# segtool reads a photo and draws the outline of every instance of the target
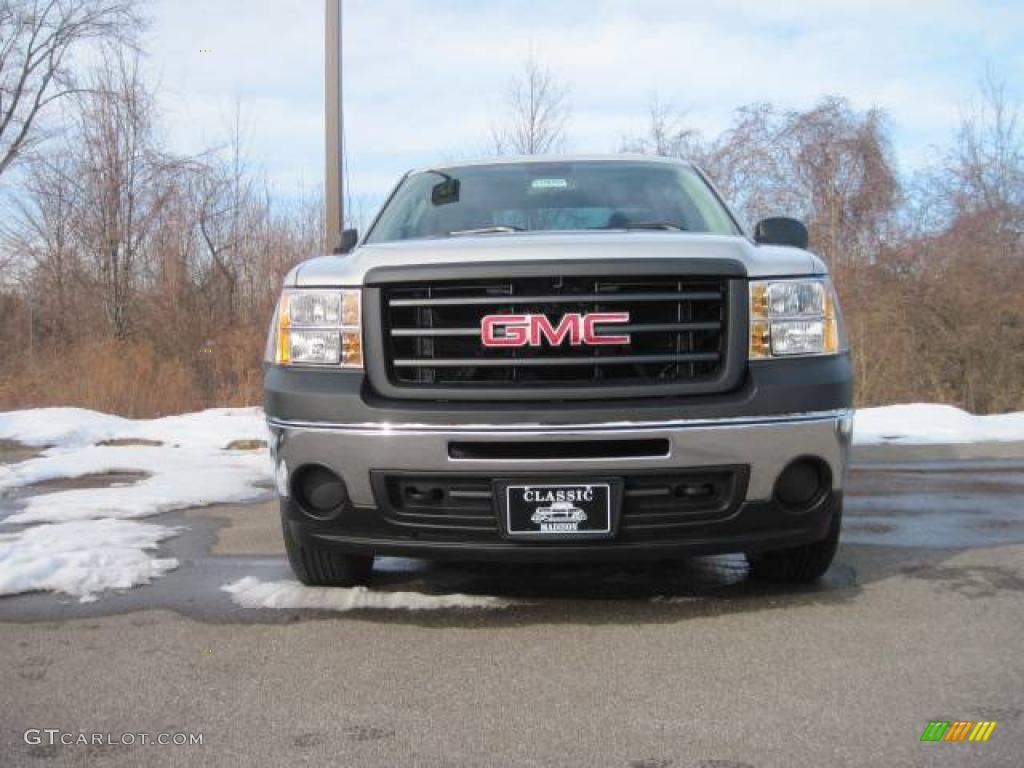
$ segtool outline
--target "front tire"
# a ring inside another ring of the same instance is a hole
[[[773,582],[806,583],[815,581],[827,572],[837,551],[841,525],[841,507],[837,506],[833,513],[827,536],[819,541],[787,549],[748,554],[747,558],[753,577]]]
[[[339,553],[317,546],[306,540],[295,538],[286,519],[282,521],[284,541],[290,564],[295,575],[302,584],[309,586],[324,586],[347,587],[368,584],[372,574],[373,557],[352,555]]]

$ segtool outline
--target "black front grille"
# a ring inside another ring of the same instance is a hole
[[[378,506],[389,523],[423,533],[437,533],[456,538],[498,537],[497,518],[494,506],[492,483],[486,478],[454,475],[444,476],[385,475],[374,473],[373,478]]]
[[[733,515],[746,494],[748,471],[746,467],[734,466],[658,473],[640,472],[623,476],[622,506],[618,537],[622,541],[654,540],[675,534],[684,536],[696,526],[724,521]],[[387,521],[418,537],[427,539],[487,541],[500,539],[492,477],[458,474],[394,474],[374,472],[371,476],[379,509]],[[559,477],[547,474],[545,482],[557,482]],[[568,483],[579,482],[576,476],[564,479]]]
[[[565,275],[499,279],[444,280],[383,286],[381,290],[381,318],[388,382],[398,388],[440,388],[467,387],[477,390],[539,389],[610,386],[629,387],[713,382],[720,378],[726,365],[729,281],[720,277],[636,276],[597,277]],[[563,343],[554,346],[546,336],[539,337],[540,344],[514,347],[486,347],[481,340],[481,321],[487,315],[544,315],[551,327],[558,327],[565,316],[607,312],[629,312],[628,322],[595,326],[600,335],[627,335],[630,342],[598,345]]]

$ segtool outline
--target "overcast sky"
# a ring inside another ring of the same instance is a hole
[[[489,122],[500,113],[502,93],[530,49],[572,88],[573,115],[569,130],[569,149],[578,152],[615,151],[623,135],[643,130],[646,106],[654,95],[687,112],[691,125],[713,134],[727,124],[735,107],[763,99],[784,107],[805,108],[827,93],[845,95],[860,109],[878,105],[890,114],[900,164],[910,168],[928,160],[931,146],[948,143],[987,66],[1006,82],[1013,99],[1024,100],[1024,2],[1020,0],[567,0],[344,0],[347,139],[352,190],[370,200],[378,200],[402,171],[450,157],[475,155],[485,146]],[[160,82],[160,101],[171,147],[192,152],[226,137],[236,101],[240,103],[252,162],[265,168],[277,192],[286,195],[318,189],[323,179],[323,0],[151,0],[153,22],[148,34],[149,66]]]

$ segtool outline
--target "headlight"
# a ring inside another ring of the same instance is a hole
[[[750,286],[750,342],[749,357],[753,360],[787,356],[835,354],[840,351],[843,344],[836,298],[831,282],[826,278],[767,281],[751,281]]]
[[[287,289],[282,293],[273,324],[273,361],[277,364],[288,365],[337,366],[345,368],[363,368],[361,325],[361,293],[359,289],[317,290]]]

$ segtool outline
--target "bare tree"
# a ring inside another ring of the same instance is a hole
[[[142,78],[133,50],[105,47],[103,59],[61,111],[67,126],[62,139],[32,152],[0,219],[0,273],[0,342],[23,346],[29,354],[0,357],[0,408],[33,402],[72,403],[138,415],[172,412],[205,404],[255,402],[260,392],[259,362],[269,317],[284,274],[300,259],[323,250],[322,200],[313,196],[281,205],[260,173],[246,162],[237,115],[229,141],[193,158],[170,154],[161,144],[152,96]]]
[[[506,100],[504,122],[491,126],[491,141],[493,152],[498,155],[513,154],[542,154],[561,149],[565,145],[566,129],[571,113],[571,106],[568,88],[531,54],[523,63],[522,72],[511,81]]]
[[[138,56],[119,51],[109,53],[103,66],[93,78],[89,90],[80,97],[75,156],[81,164],[76,177],[79,188],[75,218],[85,257],[91,263],[111,332],[115,338],[126,338],[136,285],[142,270],[147,239],[172,185],[175,160],[157,150],[153,134],[153,99],[141,79]]]
[[[774,107],[766,103],[754,103],[739,108],[735,111],[732,124],[719,136],[701,145],[703,151],[693,158],[713,179],[721,192],[749,225],[766,216],[776,214],[803,215],[805,208],[803,194],[791,180],[788,155],[784,148],[785,127]]]
[[[646,135],[623,137],[619,150],[624,153],[644,154],[685,159],[693,159],[702,153],[700,132],[685,126],[685,114],[681,114],[664,102],[655,93],[648,107],[648,126]]]
[[[888,132],[884,113],[874,108],[860,114],[853,110],[845,99],[828,97],[806,113],[788,113],[785,120],[784,138],[793,180],[809,202],[807,217],[812,237],[822,255],[833,264],[867,262],[878,250],[898,201],[899,189],[888,140]]]
[[[29,278],[35,319],[43,325],[43,332],[50,334],[60,343],[69,343],[82,329],[82,312],[76,311],[81,290],[79,255],[73,229],[73,216],[75,204],[74,162],[66,153],[57,153],[49,157],[33,158],[24,177],[22,194],[12,200],[12,216],[0,228],[0,239],[7,254],[20,254],[22,266]]]
[[[136,13],[134,0],[0,0],[0,176],[41,137],[40,122],[48,106],[78,90],[80,86],[72,65],[72,57],[90,43],[132,44],[141,23]]]
[[[962,117],[955,147],[946,163],[945,175],[947,183],[942,187],[948,213],[952,217],[968,216],[987,219],[1005,249],[1004,253],[1024,243],[1024,136],[1019,127],[1019,108],[1008,99],[1004,84],[989,71],[980,83],[980,98]]]
[[[770,215],[793,215],[807,220],[814,245],[829,262],[837,265],[841,260],[870,261],[877,252],[898,204],[899,185],[891,159],[885,116],[877,110],[858,113],[842,98],[826,97],[810,110],[781,112],[768,103],[751,104],[737,109],[730,127],[712,140],[705,140],[699,132],[687,128],[676,111],[656,98],[650,105],[648,134],[623,141],[622,150],[684,158],[703,168],[748,224]]]

